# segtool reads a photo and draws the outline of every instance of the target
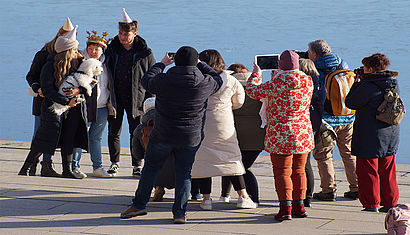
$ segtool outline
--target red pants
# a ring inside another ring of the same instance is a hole
[[[371,159],[357,157],[356,172],[358,178],[359,194],[359,199],[363,206],[369,208],[376,208],[380,205],[389,207],[394,206],[397,204],[399,196],[399,191],[396,176],[395,155],[379,158],[369,158]]]
[[[273,168],[273,172],[275,181],[275,187],[278,197],[279,201],[292,200],[300,200],[305,199],[307,185],[306,180],[305,167],[307,159],[308,153],[304,154],[285,155],[275,154],[271,154],[271,160]]]

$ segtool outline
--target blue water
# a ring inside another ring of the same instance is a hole
[[[65,1],[42,1],[22,0],[17,3],[13,1],[3,1],[0,11],[0,69],[1,73],[0,112],[0,139],[30,141],[32,136],[33,118],[31,114],[31,98],[25,92],[27,85],[25,78],[34,55],[46,42],[52,39],[68,15],[74,24],[79,24],[78,38],[81,48],[85,48],[86,30],[107,31],[112,37],[118,33],[118,23],[122,16],[121,8],[125,7],[131,18],[139,21],[140,25],[139,34],[146,39],[158,62],[167,51],[176,51],[181,45],[189,45],[201,50],[212,48],[220,51],[227,65],[238,62],[246,65],[251,68],[255,54],[264,54],[279,53],[286,49],[306,50],[308,42],[318,39],[325,39],[331,45],[333,52],[344,58],[352,68],[359,67],[362,58],[376,52],[385,53],[391,60],[391,70],[398,71],[400,75],[401,95],[406,106],[410,107],[409,53],[410,43],[409,17],[410,1],[404,0],[377,1],[373,0],[356,0],[334,1],[317,0],[273,1],[218,0],[198,1],[186,0],[164,1],[81,1],[77,0]],[[401,125],[401,142],[397,159],[399,163],[410,163],[409,119],[407,114]],[[122,146],[129,146],[128,125],[124,124],[122,136]],[[106,144],[106,134],[104,134],[104,144]]]

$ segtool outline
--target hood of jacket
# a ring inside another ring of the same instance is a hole
[[[195,66],[174,66],[167,71],[167,79],[169,79],[171,83],[175,84],[178,87],[194,87],[201,83],[204,78],[204,77],[200,70]]]
[[[309,80],[310,77],[308,76],[303,72],[297,69],[295,70],[284,70],[280,71],[275,75],[274,80],[278,79],[282,81],[279,83],[283,83],[283,86],[288,88],[289,89],[300,89],[308,86],[308,83],[304,82],[301,81],[305,80]]]
[[[337,55],[335,54],[331,54],[324,56],[320,57],[314,61],[314,63],[317,69],[326,69],[334,67],[336,67],[341,63],[344,61]]]
[[[382,89],[387,90],[385,89],[393,88],[397,87],[398,83],[397,79],[398,73],[393,71],[385,70],[385,71],[373,73],[364,74],[362,77],[363,82],[364,81],[371,82],[373,83]]]

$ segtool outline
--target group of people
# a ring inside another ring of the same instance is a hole
[[[35,55],[27,80],[33,91],[39,95],[33,100],[33,113],[36,117],[34,134],[30,151],[18,175],[35,175],[39,157],[43,154],[41,176],[86,178],[79,165],[82,150],[89,150],[93,164],[93,175],[97,177],[113,177],[119,171],[120,135],[124,110],[128,119],[133,170],[132,174],[140,178],[132,205],[120,215],[121,219],[147,214],[146,206],[155,187],[153,200],[162,200],[166,188],[175,188],[175,199],[172,209],[174,223],[186,223],[186,207],[191,193],[193,201],[203,198],[200,207],[205,210],[212,210],[212,177],[222,176],[222,190],[220,200],[229,203],[231,184],[238,194],[237,208],[256,208],[259,203],[258,181],[250,169],[263,149],[269,151],[280,208],[274,218],[279,221],[308,216],[305,207],[309,207],[312,200],[336,201],[335,173],[332,161],[333,145],[315,145],[324,124],[332,130],[344,165],[349,188],[343,197],[355,200],[359,199],[366,211],[385,211],[397,205],[399,194],[396,178],[395,158],[399,140],[399,125],[392,125],[376,120],[375,116],[387,89],[393,88],[398,91],[397,72],[386,70],[390,63],[385,55],[377,53],[363,59],[364,75],[357,76],[352,86],[346,84],[347,96],[342,99],[343,105],[357,113],[348,115],[336,115],[325,108],[326,96],[325,77],[338,70],[347,69],[347,63],[334,53],[324,40],[309,42],[307,54],[302,59],[296,51],[286,50],[281,53],[277,69],[271,71],[271,79],[262,84],[262,71],[256,63],[250,72],[243,64],[232,64],[227,68],[221,54],[216,50],[205,50],[199,53],[193,47],[183,46],[172,57],[166,53],[161,62],[156,63],[152,52],[143,38],[138,35],[138,23],[130,18],[123,8],[123,19],[119,23],[119,33],[110,43],[105,32],[100,38],[95,31],[89,34],[86,49],[79,54],[75,28],[68,19],[55,38]],[[89,98],[82,87],[73,87],[65,90],[65,95],[58,94],[58,89],[65,76],[76,70],[83,59],[94,58],[103,62],[104,69]],[[111,166],[107,171],[101,165],[101,136],[108,120],[108,138]],[[314,180],[309,155],[317,161],[321,191],[313,194]],[[61,175],[54,170],[51,159],[57,147],[61,148],[63,171]],[[49,110],[53,102],[71,106],[69,110],[60,116]],[[84,96],[86,101],[77,103],[77,98]],[[176,64],[165,72],[165,67]]]

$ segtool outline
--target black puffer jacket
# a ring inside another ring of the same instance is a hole
[[[156,95],[155,107],[156,113],[154,127],[150,135],[150,140],[154,139],[162,143],[177,147],[186,146],[198,146],[204,137],[203,130],[208,97],[220,89],[222,83],[222,79],[216,71],[203,62],[199,62],[197,66],[175,66],[169,69],[166,74],[162,72],[166,66],[162,63],[157,63],[144,75],[142,83],[145,88],[151,93]]]
[[[155,64],[155,60],[152,51],[148,48],[146,43],[144,39],[137,35],[134,40],[134,44],[132,50],[134,50],[132,72],[132,100],[129,102],[132,102],[132,114],[133,118],[134,118],[143,114],[142,106],[144,100],[152,96],[150,93],[146,93],[145,89],[142,87],[141,82],[142,78],[145,73],[151,66]],[[117,35],[113,41],[109,44],[105,54],[106,56],[106,63],[108,68],[111,73],[113,81],[111,83],[112,87],[110,87],[114,94],[114,86],[116,66],[118,61],[118,51],[122,46]],[[112,95],[112,104],[115,109],[117,108],[116,100],[114,100],[115,95]]]
[[[29,71],[27,75],[26,74],[26,79],[29,85],[35,93],[38,93],[38,89],[40,88],[40,76],[42,68],[47,61],[47,58],[49,54],[49,53],[44,46],[41,50],[36,53],[33,60]],[[35,97],[33,97],[33,101],[32,114],[36,116],[40,116],[41,110],[41,104],[43,100],[43,98],[39,96]]]
[[[65,106],[69,103],[69,99],[58,93],[58,89],[55,85],[54,68],[53,68],[55,52],[52,52],[48,57],[47,63],[43,67],[41,73],[41,86],[45,99],[41,106],[41,123],[39,128],[36,133],[35,137],[31,144],[31,150],[37,152],[45,153],[53,155],[57,147],[61,147],[61,143],[59,143],[63,118],[65,118],[65,113],[60,116],[56,115],[50,108],[54,101]],[[81,127],[77,132],[75,147],[79,147],[88,151],[88,140],[87,127],[86,106],[84,102],[80,104],[82,109],[82,123]]]
[[[398,149],[400,129],[399,125],[392,125],[379,121],[375,118],[377,109],[384,99],[385,89],[396,87],[396,91],[398,92],[397,72],[387,71],[370,74],[365,74],[363,78],[360,82],[355,82],[346,98],[346,105],[348,108],[356,110],[356,117],[354,122],[352,142],[352,155],[362,158],[375,158],[395,155]]]

